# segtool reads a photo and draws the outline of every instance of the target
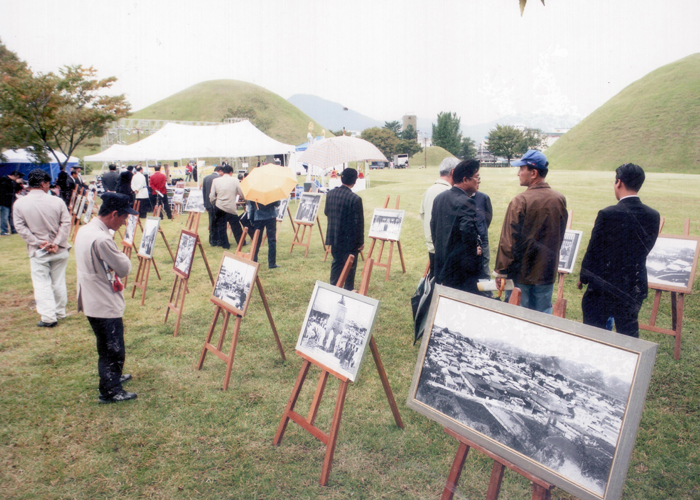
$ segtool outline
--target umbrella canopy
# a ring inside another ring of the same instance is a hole
[[[252,170],[250,174],[241,182],[241,188],[246,199],[265,205],[287,198],[292,190],[297,186],[297,180],[295,174],[289,167],[284,167],[272,164],[266,164]]]
[[[378,148],[371,143],[365,140],[353,137],[345,136],[338,136],[317,142],[308,147],[299,157],[297,161],[314,165],[319,167],[326,168],[352,161],[388,161]]]

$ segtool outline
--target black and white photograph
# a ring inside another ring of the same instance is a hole
[[[379,208],[375,208],[368,236],[371,238],[394,241],[399,241],[402,224],[405,214],[405,210],[400,210]]]
[[[136,229],[138,222],[138,215],[128,215],[125,227],[124,239],[121,241],[129,246],[133,246]]]
[[[189,278],[196,248],[197,237],[196,233],[183,230],[181,233],[173,270],[184,278]]]
[[[73,207],[73,215],[78,215],[79,208],[84,199],[84,195],[78,195],[75,200]]]
[[[160,218],[158,217],[148,217],[145,222],[143,234],[137,255],[148,258],[152,258],[155,243],[159,228]]]
[[[695,237],[662,235],[658,237],[654,247],[647,257],[647,271],[648,283],[651,288],[689,293],[692,291],[694,276],[698,258],[698,245],[699,239]]]
[[[300,223],[311,224],[315,223],[320,205],[322,195],[319,193],[303,193],[300,200],[299,206],[296,213],[295,222]]]
[[[77,209],[76,215],[76,219],[80,219],[83,216],[85,207],[87,202],[87,197],[83,195],[80,199],[80,202]]]
[[[83,222],[86,224],[89,223],[92,217],[94,211],[95,197],[93,196],[90,200],[88,204],[87,208],[84,214]]]
[[[484,446],[497,453],[505,450],[520,457],[575,486],[567,490],[582,498],[579,488],[598,498],[605,498],[626,417],[636,432],[646,391],[644,386],[641,405],[633,418],[626,413],[632,401],[631,389],[639,374],[640,354],[634,351],[492,310],[489,301],[478,297],[473,303],[444,296],[450,289],[438,287],[431,311],[432,323],[427,327],[408,402],[410,407],[431,417],[439,414],[444,425],[454,424],[469,437],[476,435],[484,439]],[[620,341],[641,344],[655,353],[657,344],[635,339]],[[500,303],[528,316],[534,313]],[[616,341],[614,334],[600,333]],[[571,323],[556,317],[555,322]],[[537,475],[553,483],[550,478]]]
[[[277,212],[276,219],[281,222],[284,220],[285,213],[286,213],[289,202],[289,198],[287,198],[280,201],[280,205],[277,207],[276,212]]]
[[[171,203],[174,204],[182,204],[184,200],[184,195],[185,189],[183,188],[174,188],[174,193],[171,199]]]
[[[239,315],[244,316],[248,306],[250,295],[256,278],[259,265],[258,263],[237,257],[231,253],[225,252],[223,256],[219,272],[212,295],[212,301],[220,305],[231,312]]]
[[[296,350],[306,355],[322,366],[329,368],[353,382],[357,380],[361,363],[370,339],[372,328],[379,304],[377,300],[317,281],[296,346]]]
[[[185,211],[190,212],[204,212],[205,210],[202,191],[198,189],[193,189],[189,191]]]
[[[566,230],[565,235],[560,250],[558,271],[564,273],[572,273],[575,266],[577,257],[579,250],[583,233],[582,231],[572,230]]]

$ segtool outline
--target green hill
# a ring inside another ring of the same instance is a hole
[[[700,72],[700,52],[659,68],[625,88],[559,139],[546,153],[551,164],[558,169],[612,170],[623,163],[631,162],[641,165],[646,171],[687,173],[700,174]]]
[[[282,97],[254,84],[235,80],[213,80],[199,83],[134,113],[132,118],[221,122],[229,109],[247,105],[254,110],[256,117],[250,120],[269,136],[284,143],[296,145],[305,142],[309,123],[312,119]],[[318,135],[324,127],[314,122],[314,135]]]
[[[450,157],[454,156],[442,147],[435,146],[427,147],[427,166],[438,166],[444,158]],[[411,167],[415,167],[424,165],[426,156],[426,152],[425,149],[411,157],[409,161]]]

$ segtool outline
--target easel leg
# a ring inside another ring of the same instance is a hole
[[[535,483],[532,483],[532,488],[533,492],[532,496],[532,500],[551,500],[551,489],[547,489]]]
[[[655,326],[656,321],[660,303],[662,293],[660,290],[656,290],[653,303],[652,310],[650,317],[649,324],[651,326]]]
[[[295,231],[293,241],[290,247],[290,251],[289,253],[291,254],[294,248],[295,243],[297,243],[299,241],[298,236],[299,230],[301,226],[301,224],[297,224],[295,227]],[[292,224],[294,224],[293,221]]]
[[[674,318],[673,325],[675,332],[675,337],[674,358],[679,361],[681,348],[681,337],[683,320],[684,310],[684,294],[679,292],[677,301],[673,300],[676,294],[672,292],[672,310]]]
[[[161,281],[161,277],[158,270],[156,262],[154,258],[148,260],[152,260],[154,268],[156,272],[159,281],[160,279]]]
[[[160,233],[163,239],[167,249],[170,255],[173,262],[174,263],[175,263],[175,259],[170,246],[164,233],[162,230],[159,230]]]
[[[224,382],[223,388],[224,392],[228,388],[234,360],[235,351],[239,334],[242,317],[237,315],[236,314],[236,318],[232,340],[227,365]],[[223,339],[223,333],[222,336]]]
[[[372,241],[370,245],[370,249],[367,257],[368,259],[372,257],[373,250],[376,242],[376,240],[372,238]]]
[[[459,480],[470,447],[464,443],[460,442],[455,458],[451,467],[450,471],[441,499],[444,500],[452,500],[456,486]]]
[[[387,264],[385,279],[385,282],[389,281],[390,275],[391,264],[393,255],[394,242],[392,240],[390,243],[389,254]]]
[[[198,237],[197,239],[197,243],[198,245],[203,259],[207,270],[209,275],[212,286],[214,286],[214,281],[212,273],[206,257],[205,254],[203,247]]]
[[[163,324],[166,324],[169,315],[170,309],[170,304],[173,303],[173,298],[175,295],[176,286],[178,285],[179,279],[179,275],[176,275],[173,284],[168,302],[168,307],[166,307],[165,318],[164,316]]]
[[[257,287],[261,297],[267,315],[274,334],[277,345],[281,355],[283,361],[286,361],[286,357],[273,319],[270,311],[268,302],[265,295],[260,278],[256,276],[256,281]]]
[[[178,291],[181,298],[180,303],[178,309],[178,313],[174,331],[174,336],[178,336],[177,335],[179,331],[179,327],[181,322],[181,318],[184,308],[184,304],[186,295],[187,287],[187,280],[181,280],[181,284]]]
[[[328,378],[330,372],[322,371],[317,386],[312,402],[310,410],[307,418],[307,422],[311,425],[313,425],[315,421]]]
[[[400,241],[396,241],[399,254],[403,272],[404,274],[406,273],[406,269],[404,261],[404,259],[402,251],[401,243]]]
[[[142,257],[138,257],[139,262],[139,266],[136,273],[135,282],[133,286],[131,298],[134,298],[136,289],[137,289],[137,285],[142,282],[143,278],[144,267],[143,262],[144,264],[144,260]]]
[[[321,486],[326,486],[328,482],[339,429],[343,409],[348,386],[348,381],[341,381],[340,385],[331,427],[328,444],[324,461],[320,482]]]
[[[404,426],[388,380],[374,337],[373,335],[370,340],[370,348],[379,374],[384,390],[397,426],[403,429]]]
[[[486,496],[486,500],[497,500],[499,495],[502,482],[505,470],[505,466],[497,461],[494,460],[492,471]]]
[[[305,379],[308,373],[311,364],[308,360],[304,360],[298,376],[279,425],[275,436],[273,440],[273,445],[279,446],[283,437],[285,431],[290,419],[289,414],[294,408],[302,388]]]
[[[312,234],[313,226],[308,226],[309,230],[308,236],[306,244],[305,259],[306,257],[307,259],[310,246],[311,234]],[[306,225],[304,231],[306,231],[306,227],[308,227]]]
[[[151,260],[153,259],[148,259],[146,264],[145,279],[143,283],[141,306],[143,306],[145,302],[145,299],[148,282],[150,268]]]
[[[211,325],[206,338],[200,359],[197,366],[197,370],[201,370],[203,365],[207,350],[207,345],[210,344],[213,333],[215,328],[218,321],[219,316],[222,309],[221,307],[217,306]]]

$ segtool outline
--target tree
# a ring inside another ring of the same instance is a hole
[[[495,155],[499,156],[506,157],[509,165],[511,159],[517,156],[524,154],[527,150],[525,138],[522,131],[513,126],[507,125],[496,125],[495,129],[491,130],[488,137],[488,143],[489,151]]]
[[[477,150],[475,145],[475,141],[469,137],[464,136],[462,139],[460,150],[457,156],[463,160],[472,159],[476,158],[477,154]]]
[[[545,144],[546,137],[540,129],[526,129],[523,133],[523,147],[525,151],[533,149],[541,149]]]
[[[400,133],[401,126],[399,121],[386,122],[386,120],[383,128],[391,131],[397,137],[399,137]]]
[[[423,151],[423,147],[418,143],[414,140],[407,140],[401,139],[398,143],[394,150],[395,154],[406,154],[410,157],[422,151]]]
[[[448,151],[455,156],[460,152],[461,143],[460,119],[455,113],[447,112],[440,112],[437,118],[437,125],[433,123],[432,130],[432,141],[435,146],[441,147]]]
[[[399,140],[396,136],[390,129],[374,127],[372,128],[366,129],[361,133],[361,138],[374,144],[389,160],[396,149]]]
[[[66,66],[59,71],[59,76],[52,73],[34,75],[28,67],[19,65],[5,54],[0,63],[0,135],[3,143],[11,143],[16,147],[31,147],[39,161],[48,161],[46,151],[64,166],[79,144],[89,138],[102,136],[110,123],[128,115],[131,108],[124,95],[108,96],[103,93],[115,83],[116,78],[95,79],[97,71],[93,67]],[[66,156],[62,162],[57,154],[58,150]]]
[[[416,141],[417,137],[417,133],[413,125],[409,124],[410,125],[407,125],[405,129],[401,132],[400,137],[402,140],[411,141]]]

